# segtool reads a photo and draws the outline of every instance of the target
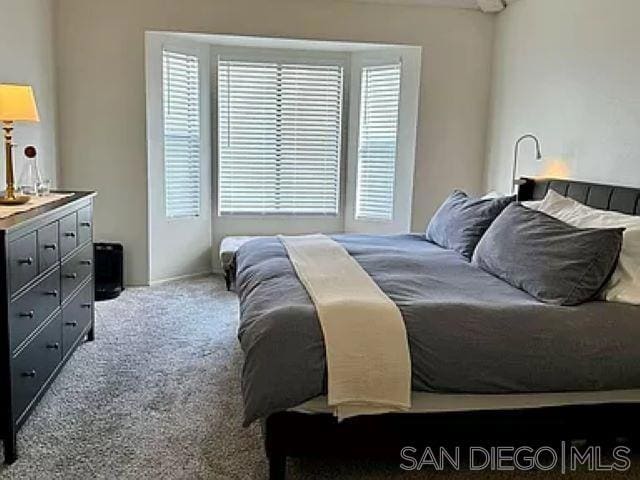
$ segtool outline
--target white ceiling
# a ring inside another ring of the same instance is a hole
[[[404,5],[434,6],[441,7],[460,8],[479,9],[477,0],[355,0],[355,1],[375,3],[395,4]]]
[[[479,3],[486,3],[482,0],[458,0],[350,0],[354,1],[376,3],[405,5],[426,6],[472,9],[476,10],[480,9]],[[515,0],[504,0],[507,5],[517,1]]]

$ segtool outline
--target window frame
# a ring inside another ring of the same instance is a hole
[[[162,32],[145,32],[146,131],[147,211],[147,280],[152,282],[198,272],[207,272],[211,267],[210,255],[212,240],[211,144],[210,83],[210,45],[184,39]],[[195,55],[199,58],[200,98],[200,215],[196,217],[166,217],[165,210],[164,147],[163,143],[164,127],[162,77],[163,49],[190,55]],[[189,238],[189,242],[184,243],[183,238]]]
[[[358,95],[352,95],[349,117],[352,127],[349,134],[349,150],[347,192],[347,202],[344,220],[344,230],[348,233],[379,234],[394,234],[411,232],[413,227],[413,203],[414,183],[418,137],[418,112],[421,101],[422,48],[414,46],[403,46],[370,51],[353,52],[351,59],[351,87],[353,92],[361,86],[361,67],[366,66],[376,66],[401,62],[400,108],[399,113],[395,177],[394,208],[394,216],[391,222],[383,222],[355,218],[357,170],[357,148],[359,124],[360,99]]]
[[[212,148],[212,166],[213,196],[212,214],[216,218],[239,219],[289,219],[293,218],[306,219],[333,219],[342,220],[345,214],[348,148],[350,81],[350,62],[348,53],[329,52],[310,50],[296,50],[266,49],[243,47],[212,47],[211,52],[211,112],[212,116],[211,133],[213,141]],[[340,149],[338,175],[337,209],[335,213],[258,212],[220,212],[220,158],[218,110],[219,106],[218,89],[218,59],[254,62],[280,62],[324,66],[342,66],[342,82],[341,123],[339,141]]]

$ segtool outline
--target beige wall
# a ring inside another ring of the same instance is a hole
[[[27,145],[36,145],[39,153],[38,162],[44,177],[56,183],[57,177],[55,87],[54,82],[52,0],[0,0],[0,83],[28,84],[33,86],[41,121],[37,124],[20,123],[15,126],[14,139],[17,144],[15,151],[15,174],[17,181],[24,165],[23,148]],[[5,188],[4,149],[0,155],[1,164],[0,173],[0,190]]]
[[[144,283],[148,280],[147,199],[145,119],[144,30],[171,30],[390,43],[406,43],[423,47],[422,76],[414,198],[413,228],[422,231],[426,219],[454,186],[476,191],[481,188],[489,94],[493,17],[475,11],[361,3],[332,0],[57,0],[56,20],[60,117],[60,146],[64,186],[71,188],[93,188],[99,192],[96,204],[96,238],[120,240],[125,244],[128,283]]]
[[[486,183],[489,188],[505,190],[509,185],[514,139],[522,133],[533,132],[541,138],[545,163],[535,163],[532,144],[523,145],[520,174],[549,174],[606,183],[640,186],[640,0],[523,0],[514,3],[498,16],[495,39],[492,109],[486,171]]]

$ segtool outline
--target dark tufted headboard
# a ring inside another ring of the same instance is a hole
[[[550,188],[563,196],[569,197],[594,208],[616,211],[627,214],[640,215],[640,189],[568,180],[523,178],[524,184],[520,185],[518,192],[518,201],[533,200],[541,200],[546,194]]]

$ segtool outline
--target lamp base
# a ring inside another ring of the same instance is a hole
[[[30,196],[18,195],[12,198],[4,197],[0,197],[0,205],[19,205],[27,203],[30,200]]]

